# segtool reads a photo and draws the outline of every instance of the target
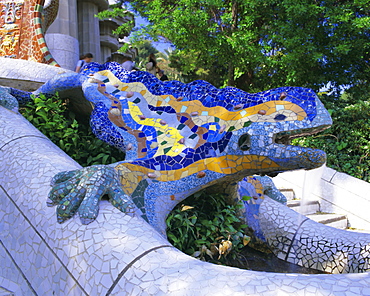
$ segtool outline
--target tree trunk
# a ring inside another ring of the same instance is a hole
[[[248,91],[253,87],[253,80],[254,78],[253,71],[249,71],[243,74],[234,82],[236,86],[237,87],[243,90]]]
[[[238,5],[237,1],[233,1],[232,6],[232,21],[231,32],[233,32],[237,30],[238,26]],[[228,80],[227,85],[230,86],[235,86],[235,80],[234,78],[235,68],[231,61],[228,67]]]
[[[230,63],[228,67],[228,78],[227,85],[230,86],[235,86],[235,82],[234,75],[235,70],[234,66]]]

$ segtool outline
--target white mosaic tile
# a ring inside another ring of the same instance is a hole
[[[350,232],[329,227],[315,222],[266,197],[260,208],[260,215],[261,227],[266,239],[276,255],[281,259],[306,267],[321,270],[332,273],[363,272],[370,271],[369,266],[370,259],[367,249],[370,242],[370,235]],[[271,213],[275,213],[280,219],[273,219]]]
[[[47,81],[52,77],[62,72],[71,72],[68,70],[57,67],[52,66],[31,61],[22,60],[16,59],[11,59],[0,57],[0,63],[3,67],[0,67],[0,77],[6,77],[7,79],[22,80],[28,81],[32,79],[32,81],[43,82],[43,83]]]

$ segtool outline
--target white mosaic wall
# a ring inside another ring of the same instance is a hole
[[[57,67],[39,63],[30,61],[0,57],[0,85],[5,86],[13,87],[18,89],[27,90],[35,90],[47,81],[58,74],[67,72],[71,71],[61,68]]]
[[[71,219],[62,224],[56,222],[55,208],[47,208],[46,203],[46,195],[50,188],[49,183],[53,175],[61,171],[77,169],[79,166],[56,147],[19,115],[0,107],[0,205],[0,257],[1,261],[0,276],[0,286],[19,295],[271,295],[370,295],[370,273],[338,275],[314,275],[280,274],[249,271],[209,264],[187,256],[174,248],[148,224],[142,218],[125,215],[106,202],[102,202],[100,214],[96,221],[88,225],[82,225],[78,218]],[[288,232],[288,224],[275,226],[281,227]],[[260,213],[275,211],[267,207]],[[272,221],[280,221],[271,215]]]
[[[287,210],[287,207],[268,198],[261,204],[259,217],[261,227],[269,245],[280,259],[309,268],[320,270],[330,273],[349,273],[370,272],[370,234],[351,232],[334,228],[317,223],[292,210]]]

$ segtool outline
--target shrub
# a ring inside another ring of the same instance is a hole
[[[354,177],[370,182],[370,112],[370,101],[359,99],[355,100],[350,94],[344,94],[339,98],[327,97],[322,100],[327,109],[331,112],[333,123],[332,127],[321,134],[304,137],[293,140],[293,144],[308,147],[322,149],[327,153],[327,165],[334,169],[348,174]]]
[[[235,259],[242,248],[248,243],[250,238],[245,234],[244,229],[248,226],[243,224],[237,213],[242,204],[230,205],[226,204],[225,199],[221,194],[207,194],[206,191],[200,191],[189,197],[184,201],[188,206],[183,203],[176,206],[168,216],[166,221],[167,227],[167,235],[169,240],[175,247],[189,255],[191,255],[202,260],[213,262],[227,263],[228,259]]]
[[[124,153],[100,140],[93,134],[89,125],[89,120],[82,117],[78,118],[75,113],[68,109],[68,100],[63,100],[55,96],[48,98],[41,94],[39,97],[34,98],[34,101],[29,103],[20,109],[20,113],[54,143],[82,166],[87,166],[97,164],[110,164],[124,159]]]

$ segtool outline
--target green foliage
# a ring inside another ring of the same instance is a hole
[[[114,5],[110,5],[109,9],[104,11],[99,12],[96,16],[97,17],[101,20],[112,18],[123,18],[127,16],[133,16],[132,12],[129,11],[124,8],[123,8],[118,4],[112,4]],[[130,20],[130,21],[125,22],[112,32],[114,34],[122,38],[129,35],[135,24],[134,20]]]
[[[176,80],[184,82],[182,75],[180,74],[183,74],[176,69],[172,67],[171,66],[170,58],[173,54],[173,50],[170,48],[167,49],[163,51],[165,52],[160,52],[156,55],[157,61],[157,65],[159,69],[163,70],[170,80]]]
[[[360,179],[370,182],[370,100],[356,99],[350,93],[344,93],[340,98],[332,97],[325,97],[323,101],[326,107],[331,113],[333,120],[333,124],[331,128],[318,135],[295,139],[292,143],[306,147],[317,148],[323,150],[327,153],[327,165],[334,169],[348,174]]]
[[[164,52],[160,52],[153,46],[151,41],[147,40],[140,40],[136,42],[136,47],[138,51],[138,54],[135,59],[136,65],[141,71],[146,71],[146,63],[148,62],[148,58],[151,53],[155,54],[157,61],[157,65],[159,69],[163,70],[170,80],[178,80],[182,81],[183,79],[180,73],[170,65],[170,58],[172,55],[172,51],[166,50]]]
[[[213,64],[210,62],[203,62],[203,56],[198,50],[190,51],[174,50],[169,56],[170,63],[169,66],[175,69],[180,73],[183,82],[188,83],[192,81],[200,79],[205,80],[217,87],[222,87],[224,84],[224,82],[227,78],[227,66],[220,66],[217,60],[214,60]]]
[[[316,90],[331,81],[335,86],[352,84],[368,80],[370,69],[369,65],[370,49],[370,4],[369,0],[355,1],[345,0],[341,1],[335,0],[316,1],[308,0],[297,1],[287,0],[269,0],[265,1],[253,0],[214,0],[210,1],[194,0],[180,0],[176,1],[160,0],[128,0],[133,8],[152,24],[141,31],[143,38],[162,36],[171,41],[181,53],[178,60],[178,65],[189,68],[188,72],[183,69],[176,68],[187,75],[196,75],[197,69],[203,69],[199,78],[206,73],[211,73],[217,68],[224,74],[219,77],[229,85],[233,85],[248,91],[265,90],[273,87],[290,85],[311,87]],[[189,57],[186,61],[180,58]],[[224,83],[216,83],[217,86]],[[196,64],[193,68],[192,63]]]
[[[175,247],[186,253],[207,261],[226,263],[229,258],[236,258],[240,250],[249,242],[249,238],[245,235],[244,230],[247,226],[242,224],[240,219],[237,213],[241,206],[240,204],[234,205],[227,205],[222,194],[216,194],[208,195],[205,191],[201,191],[187,198],[184,202],[192,206],[177,205],[168,216],[166,222],[168,239]],[[230,250],[226,251],[226,247],[232,246]]]
[[[62,100],[55,96],[47,99],[43,94],[38,97],[34,98],[34,101],[29,103],[20,109],[21,114],[45,135],[55,144],[81,165],[86,166],[97,164],[110,164],[124,159],[124,153],[110,146],[97,138],[92,132],[89,126],[88,120],[81,118],[77,118],[75,114],[68,110],[68,100]]]
[[[135,47],[138,49],[138,54],[136,58],[135,59],[137,65],[140,65],[140,68],[142,68],[142,70],[145,70],[145,66],[148,61],[148,58],[150,54],[157,54],[158,52],[158,50],[153,46],[149,40],[143,40],[139,42],[137,42]]]

